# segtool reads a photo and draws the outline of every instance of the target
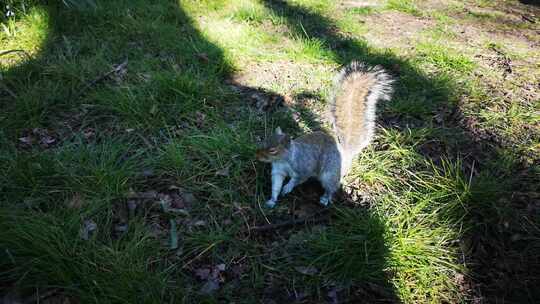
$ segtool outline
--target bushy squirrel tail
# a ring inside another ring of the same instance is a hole
[[[353,61],[341,70],[334,80],[334,91],[330,103],[330,117],[333,128],[342,151],[347,154],[348,158],[352,158],[370,143],[374,135],[376,112],[376,103],[380,100],[390,100],[393,91],[392,87],[393,79],[386,73],[382,67],[378,66],[371,67],[359,62]]]

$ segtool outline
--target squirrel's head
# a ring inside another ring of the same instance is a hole
[[[270,137],[266,139],[261,148],[256,151],[256,157],[258,161],[270,163],[277,160],[282,159],[287,150],[290,146],[291,141],[290,136],[282,132],[281,128],[277,127],[274,133]]]

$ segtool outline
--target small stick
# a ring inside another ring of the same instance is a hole
[[[528,17],[528,16],[523,15],[520,17],[526,21],[530,22],[531,23],[536,23],[534,19]]]
[[[86,93],[86,91],[98,83],[102,81],[110,76],[115,73],[119,72],[127,66],[128,61],[127,57],[123,62],[119,64],[111,70],[103,75],[97,78],[90,82],[82,89],[80,91],[76,97],[75,99],[78,99]]]
[[[197,255],[182,266],[181,269],[185,269],[188,266],[193,262],[199,258],[203,255],[208,251],[221,242],[222,241],[218,241],[211,244],[206,248],[198,254]]]
[[[317,216],[325,213],[329,211],[326,209],[309,216],[295,219],[278,223],[252,227],[249,231],[258,232],[263,232],[270,231],[278,229],[305,223],[311,220],[311,221],[315,223],[322,222],[328,219],[327,216],[320,217],[316,218]]]
[[[31,57],[25,50],[19,49],[12,49],[14,50],[9,50],[0,52],[0,56],[6,55],[12,53],[22,53],[28,58],[26,59],[31,59]]]

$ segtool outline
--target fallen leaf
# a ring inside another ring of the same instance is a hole
[[[39,128],[35,128],[30,130],[24,131],[25,135],[17,139],[25,146],[29,147],[36,143],[38,143],[41,147],[46,148],[53,144],[57,142],[57,139],[49,133],[46,129]]]
[[[160,198],[159,203],[161,207],[163,212],[167,213],[180,214],[185,216],[189,216],[189,212],[181,208],[175,208],[173,204],[174,202],[170,195],[161,193],[158,195]],[[180,202],[176,202],[175,205],[178,206],[182,206],[184,205],[180,205]]]
[[[83,132],[83,137],[84,135],[85,139],[89,139],[95,136],[95,130],[92,128],[86,128]]]

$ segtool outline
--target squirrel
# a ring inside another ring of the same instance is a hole
[[[392,87],[393,79],[379,66],[371,67],[359,62],[354,61],[341,69],[334,79],[334,87],[329,106],[329,113],[333,134],[329,134],[322,131],[313,132],[293,139],[278,127],[256,152],[256,157],[260,162],[272,163],[272,192],[271,197],[266,203],[267,207],[271,208],[275,206],[279,195],[285,195],[291,192],[294,187],[304,182],[311,177],[317,177],[325,191],[320,198],[320,203],[326,207],[331,201],[333,194],[339,189],[342,177],[346,175],[352,164],[353,159],[368,145],[374,136],[376,103],[380,100],[389,101],[393,91]],[[282,186],[286,177],[290,178],[287,184]]]

